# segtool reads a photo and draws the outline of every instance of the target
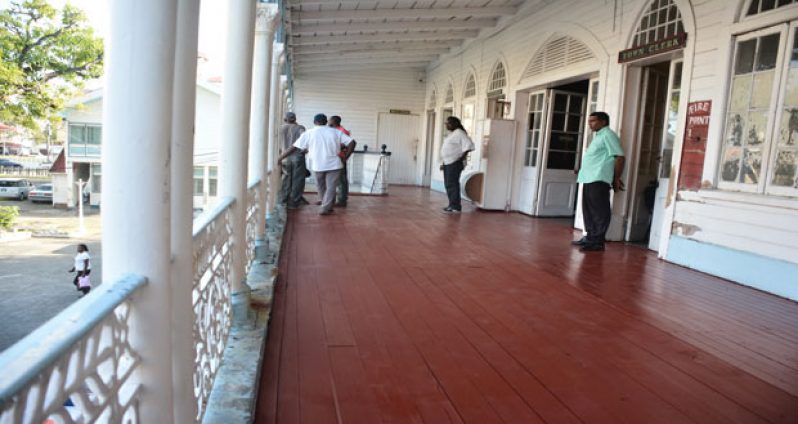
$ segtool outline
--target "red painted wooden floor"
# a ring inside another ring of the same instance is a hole
[[[579,423],[715,423],[798,422],[798,304],[658,260],[653,253],[637,247],[611,243],[605,253],[582,254],[568,244],[575,234],[565,221],[468,210],[453,217],[440,212],[445,197],[422,189],[392,187],[390,197],[353,197],[348,208],[328,217],[318,217],[314,206],[291,212],[275,299],[257,413],[257,423]]]

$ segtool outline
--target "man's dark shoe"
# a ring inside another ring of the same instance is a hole
[[[329,215],[333,214],[333,210],[329,210],[327,211],[323,211],[318,214],[323,216],[325,215]]]
[[[299,201],[299,204],[302,205],[308,205],[311,203],[308,200],[303,197],[301,197]]]
[[[314,204],[319,205],[323,204],[322,203],[322,201],[318,201]]]
[[[584,244],[579,250],[582,252],[602,251],[606,250],[604,244]]]
[[[336,202],[334,205],[334,206],[339,207],[347,207],[347,203]]]
[[[573,246],[583,246],[587,244],[587,240],[586,237],[585,237],[580,238],[582,239],[570,241]]]

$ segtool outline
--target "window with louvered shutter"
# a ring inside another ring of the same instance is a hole
[[[505,67],[503,63],[499,62],[494,69],[492,73],[491,78],[488,89],[488,96],[491,97],[497,96],[502,94],[507,82]]]
[[[590,49],[583,43],[569,36],[555,35],[535,54],[527,66],[522,77],[524,79],[532,77],[567,66],[578,63],[594,60],[596,60]]]

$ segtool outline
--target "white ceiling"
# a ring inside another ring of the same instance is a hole
[[[514,15],[525,0],[390,0],[285,0],[287,18],[288,48],[295,74],[365,68],[424,68],[431,62],[452,49],[461,46],[465,40],[477,37],[481,30],[494,28],[502,17]]]

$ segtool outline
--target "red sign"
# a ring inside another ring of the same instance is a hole
[[[682,152],[682,158],[680,168],[679,184],[678,185],[679,189],[696,190],[701,189],[701,181],[703,173],[704,159],[706,148],[711,109],[711,100],[688,103],[685,135]]]

